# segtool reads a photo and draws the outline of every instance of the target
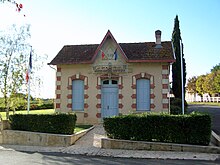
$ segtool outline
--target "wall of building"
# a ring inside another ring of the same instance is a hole
[[[94,74],[92,71],[92,64],[77,64],[73,65],[63,65],[57,66],[57,78],[56,85],[57,83],[56,96],[56,111],[61,112],[72,112],[71,95],[72,90],[71,83],[73,79],[80,79],[84,80],[84,103],[84,111],[76,112],[78,118],[76,123],[88,123],[92,124],[101,122],[101,79],[105,79],[102,74]],[[151,83],[151,112],[168,112],[168,101],[167,96],[169,80],[168,81],[169,69],[168,64],[162,63],[129,63],[129,73],[118,76],[119,84],[119,113],[124,114],[132,113],[136,113],[136,89],[135,87],[136,83],[136,79],[141,78],[149,78]]]
[[[56,111],[61,112],[72,112],[72,80],[78,80],[76,79],[84,80],[84,111],[76,111],[77,117],[77,123],[87,123],[91,124],[98,123],[102,122],[101,115],[101,81],[108,78],[117,79],[118,81],[118,86],[119,90],[118,99],[119,99],[118,104],[119,114],[137,113],[136,108],[136,80],[138,79],[145,78],[150,80],[150,112],[168,112],[169,105],[167,96],[169,83],[169,63],[126,63],[126,58],[123,53],[118,47],[116,43],[111,38],[107,38],[103,44],[94,60],[93,64],[84,64],[62,65],[57,65],[56,84],[57,85],[56,92]],[[124,65],[128,68],[126,72],[108,74],[106,71],[102,72],[102,69],[97,72],[92,67],[109,66],[109,64],[113,66],[120,66]],[[114,53],[117,49],[117,60],[114,59]],[[102,52],[105,54],[103,59]]]

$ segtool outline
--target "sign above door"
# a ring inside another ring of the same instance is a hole
[[[97,74],[106,73],[127,73],[128,71],[128,65],[126,64],[112,65],[112,64],[110,61],[108,64],[94,65],[92,67],[93,73],[99,73]]]

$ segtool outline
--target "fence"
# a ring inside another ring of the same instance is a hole
[[[220,103],[220,97],[203,97],[197,96],[195,97],[190,97],[186,98],[186,101],[189,102],[215,102]]]

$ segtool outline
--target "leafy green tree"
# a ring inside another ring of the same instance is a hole
[[[13,111],[14,114],[16,110],[25,110],[27,107],[27,95],[22,93],[12,93],[10,97],[10,110],[14,110]],[[30,95],[31,99],[33,99],[32,96],[31,97]]]
[[[18,97],[10,97],[10,107],[12,111],[13,109],[13,115],[17,109],[25,109],[22,107],[28,107],[26,106],[27,104],[27,99],[26,98]]]
[[[196,86],[197,77],[196,76],[192,76],[194,77],[188,79],[187,85],[187,89],[189,93],[197,94],[195,93],[197,93]]]
[[[220,68],[217,72],[216,70],[216,76],[214,78],[214,82],[213,83],[215,87],[216,91],[216,93],[219,93],[220,95]]]
[[[217,91],[214,84],[214,79],[216,75],[216,73],[214,72],[212,72],[206,75],[204,80],[205,80],[202,86],[203,88],[203,93],[208,93],[210,95],[217,93]]]
[[[203,87],[204,81],[205,83],[205,77],[207,76],[203,75],[199,75],[201,76],[198,76],[196,83],[196,89],[199,95],[201,96],[205,93]]]
[[[173,93],[176,98],[182,98],[182,91],[181,74],[181,61],[180,44],[181,36],[179,24],[178,16],[176,16],[174,22],[174,27],[172,36],[172,40],[175,54],[176,58],[176,62],[173,63],[172,68],[172,87]],[[182,53],[183,67],[183,77],[184,95],[184,101],[185,99],[185,92],[186,74],[186,65],[184,57],[184,54]],[[183,52],[183,44],[182,46],[182,52]]]
[[[30,25],[24,25],[20,27],[14,25],[6,31],[0,31],[0,87],[0,91],[3,96],[4,102],[4,107],[6,111],[6,117],[9,118],[9,109],[15,109],[20,106],[18,105],[20,101],[18,100],[16,95],[19,93],[24,93],[27,86],[25,79],[26,75],[27,67],[30,55],[31,48],[29,42],[30,36]],[[40,77],[34,74],[43,66],[48,56],[44,55],[38,56],[40,55],[35,54],[34,50],[32,50],[32,60],[33,64],[31,74],[31,81],[32,79],[31,86],[33,87],[37,85],[40,87],[41,83]]]
[[[11,97],[17,97],[21,98],[26,99],[27,95],[22,93],[15,93],[11,94]]]
[[[220,70],[220,63],[218,64],[211,69],[211,72],[215,72]]]
[[[29,37],[30,39],[30,34],[29,30],[31,25],[27,25],[19,27],[19,28],[14,25],[9,30],[9,31],[0,33],[0,57],[1,55],[0,62],[0,71],[1,69],[0,76],[0,90],[3,95],[4,100],[4,104],[6,111],[6,115],[8,119],[8,117],[12,99],[11,95],[13,95],[20,92],[24,83],[25,72],[27,67],[26,66],[29,54],[27,51],[28,49],[30,52],[30,46],[28,42]]]

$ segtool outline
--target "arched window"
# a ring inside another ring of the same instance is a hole
[[[109,80],[105,80],[104,79],[103,84],[109,84]]]
[[[118,84],[118,81],[116,80],[103,80],[102,83],[104,85],[114,85]]]
[[[118,84],[118,81],[116,80],[112,80],[112,84]]]

